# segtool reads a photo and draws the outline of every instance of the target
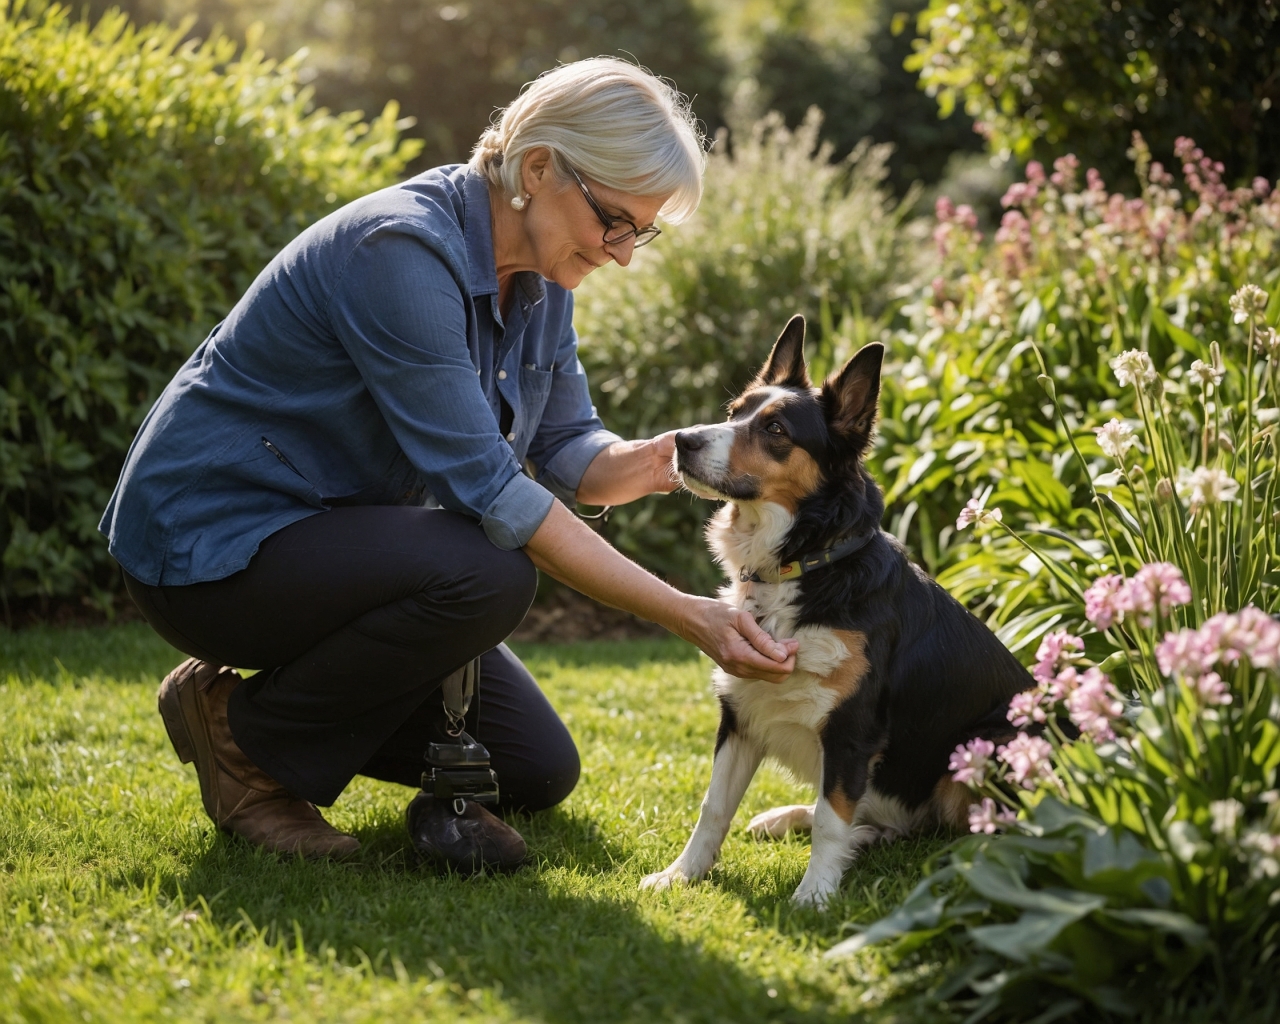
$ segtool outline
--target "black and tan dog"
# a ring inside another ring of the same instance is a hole
[[[782,835],[790,828],[812,828],[812,855],[794,901],[822,905],[836,889],[860,846],[927,827],[966,825],[970,794],[947,775],[948,757],[957,745],[979,735],[998,740],[1013,735],[1005,716],[1009,698],[1034,681],[987,628],[909,561],[897,541],[880,530],[884,497],[863,464],[877,409],[883,346],[868,344],[817,390],[810,382],[803,354],[804,320],[797,316],[787,325],[755,382],[731,406],[727,423],[681,431],[676,438],[678,472],[691,492],[726,502],[708,526],[709,541],[731,579],[721,595],[751,612],[773,637],[798,637],[797,671],[781,684],[735,678],[718,669],[713,680],[722,710],[711,781],[695,830],[683,851],[665,871],[645,877],[642,887],[658,889],[704,876],[713,865],[735,812],[761,760],[768,755],[819,791],[816,805],[781,808],[758,815],[748,826],[758,835]]]

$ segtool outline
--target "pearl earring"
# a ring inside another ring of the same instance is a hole
[[[518,212],[523,210],[526,206],[530,197],[526,196],[517,195],[510,200],[512,208]]]

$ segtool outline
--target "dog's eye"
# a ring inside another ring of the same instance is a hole
[[[766,432],[776,436],[781,436],[785,434],[784,429],[780,423],[776,421],[771,421],[765,428]]]

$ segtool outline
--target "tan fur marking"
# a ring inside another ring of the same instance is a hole
[[[848,657],[828,676],[820,681],[822,686],[834,690],[839,696],[842,701],[855,693],[870,667],[866,655],[866,636],[856,631],[832,630],[832,634],[837,637],[849,652]]]
[[[975,802],[973,793],[967,786],[955,782],[948,776],[944,776],[936,785],[931,800],[935,815],[939,823],[949,825],[958,829],[965,829],[968,825],[968,811],[971,804]]]
[[[841,820],[848,824],[852,823],[856,809],[856,802],[850,800],[844,792],[838,779],[837,785],[827,799],[832,808]]]
[[[801,500],[816,491],[822,480],[820,468],[811,455],[801,447],[795,445],[784,462],[779,462],[766,451],[757,436],[743,431],[736,436],[729,457],[729,468],[733,478],[752,477],[759,482],[759,500],[774,502],[794,514]]]

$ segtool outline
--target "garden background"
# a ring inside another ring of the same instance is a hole
[[[884,526],[1030,665],[1054,630],[1073,630],[1127,698],[1168,709],[1201,675],[1154,665],[1162,628],[1201,629],[1217,612],[1275,608],[1275,375],[1278,284],[1280,39],[1274,3],[852,0],[538,0],[529,3],[141,0],[124,8],[7,4],[0,28],[0,595],[8,628],[44,619],[111,620],[124,605],[96,524],[134,430],[165,382],[281,244],[338,204],[427,166],[462,158],[496,106],[557,60],[622,52],[678,82],[713,136],[703,208],[622,270],[595,273],[577,293],[582,354],[604,422],[629,437],[718,418],[793,311],[808,314],[811,362],[825,372],[871,339],[888,347],[879,441],[870,462],[889,499]],[[379,998],[406,1014],[532,1019],[805,1019],[847,1014],[1168,1015],[1273,1014],[1276,875],[1240,842],[1274,815],[1272,668],[1259,644],[1220,648],[1240,676],[1234,705],[1187,704],[1187,741],[1228,767],[1146,783],[1134,806],[1162,806],[1156,822],[1127,811],[1116,778],[1181,727],[1169,722],[1114,756],[1100,735],[1057,749],[1063,799],[1086,816],[1036,822],[1050,789],[988,793],[1022,814],[1028,846],[940,853],[959,885],[884,932],[899,944],[824,962],[818,952],[897,905],[945,837],[876,854],[851,873],[845,901],[822,916],[785,909],[805,845],[730,848],[710,890],[669,896],[656,912],[630,894],[639,875],[670,858],[696,810],[713,723],[705,703],[705,665],[676,645],[536,649],[543,677],[594,746],[584,783],[561,818],[529,825],[539,859],[533,882],[464,883],[407,878],[391,792],[368,786],[338,816],[372,851],[353,869],[311,869],[301,882],[200,827],[187,778],[168,760],[145,701],[168,656],[135,625],[3,633],[4,940],[12,969],[0,1010],[15,1020],[109,1017],[122,992],[147,992],[134,1017],[376,1019]],[[618,508],[601,528],[621,549],[682,587],[709,593],[720,579],[699,536],[708,504],[679,495]],[[1105,624],[1085,616],[1088,586],[1106,573],[1130,577],[1156,557],[1178,565],[1195,591],[1187,606]],[[415,898],[460,914],[618,940],[608,957],[577,941],[568,968],[546,945],[505,945],[494,920],[472,933],[436,922],[437,943],[408,922]],[[1013,874],[982,890],[973,866],[990,854]],[[771,776],[750,799],[802,798]],[[525,960],[549,972],[541,987],[516,979]],[[1115,419],[1133,436],[1122,444],[1094,432]],[[1240,803],[1240,824],[1218,829],[1229,800]],[[1112,363],[1126,351],[1144,352],[1149,368]],[[1096,737],[1101,761],[1071,767]],[[1098,834],[1119,850],[1098,868]],[[360,894],[325,911],[350,880]],[[968,501],[977,533],[956,526]],[[1014,940],[981,931],[1019,925]]]

